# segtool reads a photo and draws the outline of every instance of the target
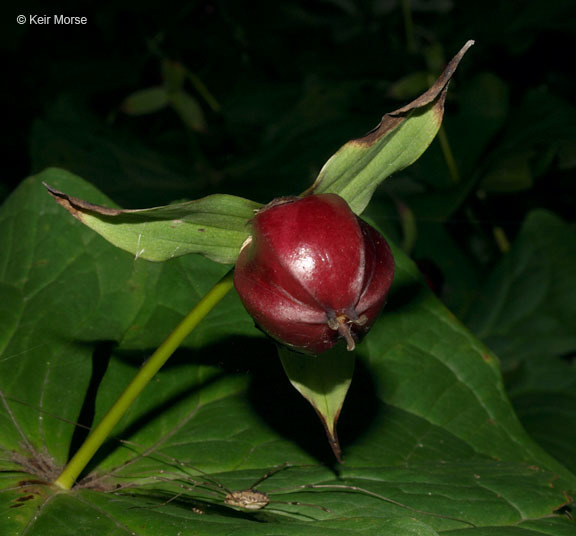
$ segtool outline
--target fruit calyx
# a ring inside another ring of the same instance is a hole
[[[367,315],[362,315],[354,319],[349,318],[346,314],[342,314],[332,317],[328,316],[327,324],[329,328],[338,332],[345,340],[347,344],[347,351],[354,351],[356,342],[352,334],[351,325],[364,326],[368,321]]]

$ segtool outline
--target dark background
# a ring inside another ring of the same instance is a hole
[[[411,252],[440,293],[450,275],[430,245],[434,239],[430,234],[439,225],[478,271],[498,260],[530,209],[543,206],[573,223],[576,155],[574,65],[576,5],[572,0],[459,2],[448,0],[330,0],[257,3],[221,0],[180,2],[31,2],[2,8],[1,44],[3,125],[1,132],[3,160],[0,201],[27,176],[50,166],[61,166],[94,183],[122,207],[146,207],[223,191],[265,202],[276,196],[301,192],[311,183],[326,160],[341,144],[370,130],[384,113],[396,109],[418,95],[469,38],[477,41],[463,61],[450,88],[445,123],[448,144],[459,173],[450,172],[445,151],[436,140],[419,163],[385,182],[367,214]],[[143,114],[128,97],[143,89],[173,83],[174,73],[179,73],[186,103]],[[87,17],[87,25],[18,25],[18,14],[69,15]],[[466,304],[453,299],[453,308],[465,310]]]

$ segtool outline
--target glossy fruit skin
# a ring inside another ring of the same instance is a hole
[[[333,347],[341,337],[346,339],[349,351],[354,349],[354,341],[370,329],[384,303],[393,279],[394,263],[390,249],[384,238],[374,229],[355,215],[344,199],[335,194],[320,194],[299,198],[280,198],[261,209],[252,220],[252,234],[241,250],[235,267],[234,284],[244,305],[261,329],[277,340],[296,350],[311,354],[319,354]]]

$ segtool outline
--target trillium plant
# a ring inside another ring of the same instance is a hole
[[[277,343],[280,359],[290,382],[311,403],[323,422],[333,452],[340,461],[342,454],[336,432],[336,423],[352,378],[355,347],[368,332],[383,308],[393,280],[394,264],[391,248],[382,235],[360,217],[378,186],[387,177],[413,163],[427,148],[440,128],[448,85],[460,61],[473,42],[469,41],[449,63],[442,74],[429,90],[409,104],[384,116],[378,126],[364,137],[347,142],[325,164],[315,182],[300,195],[275,199],[263,206],[253,201],[224,194],[212,195],[198,200],[147,209],[129,210],[100,206],[64,193],[45,183],[50,194],[76,218],[116,246],[133,254],[135,258],[158,262],[189,254],[203,255],[215,262],[234,266],[199,302],[144,365],[55,481],[60,488],[69,489],[138,395],[188,335],[234,286],[257,326]]]

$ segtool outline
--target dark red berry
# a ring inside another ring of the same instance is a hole
[[[394,262],[388,244],[378,232],[354,214],[344,199],[335,194],[321,194],[300,198],[282,198],[274,201],[259,211],[252,221],[253,232],[242,248],[235,269],[234,283],[245,307],[262,329],[277,340],[299,351],[316,354],[326,351],[335,345],[339,338],[346,339],[348,351],[354,349],[356,340],[370,329],[384,303],[393,278]]]

